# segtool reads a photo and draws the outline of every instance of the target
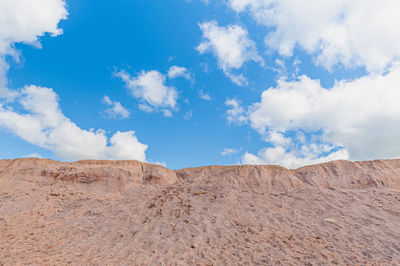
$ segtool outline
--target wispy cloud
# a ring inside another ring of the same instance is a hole
[[[125,108],[122,106],[120,102],[116,101],[112,101],[109,96],[105,96],[103,97],[103,101],[106,105],[110,106],[109,108],[105,110],[105,114],[109,117],[113,119],[125,119],[129,117],[130,116],[130,112]]]
[[[169,79],[174,79],[178,77],[182,77],[188,80],[193,80],[191,73],[184,67],[182,67],[174,65],[173,67],[172,65],[168,71],[167,75]]]
[[[204,100],[207,101],[211,101],[212,99],[210,95],[208,95],[210,94],[202,90],[199,90],[198,92],[198,96],[199,98]]]
[[[221,155],[226,156],[236,154],[241,150],[238,149],[228,148],[224,148],[224,149],[221,153]]]

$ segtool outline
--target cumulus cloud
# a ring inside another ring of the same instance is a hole
[[[246,116],[252,128],[256,129],[273,147],[260,151],[259,156],[248,154],[243,158],[246,163],[267,162],[276,163],[280,161],[285,165],[292,166],[334,159],[344,159],[363,160],[379,158],[394,158],[400,155],[400,140],[398,136],[400,129],[400,106],[398,102],[400,95],[400,66],[396,65],[385,74],[373,74],[353,80],[337,82],[332,88],[323,88],[318,80],[314,80],[304,75],[295,80],[280,79],[276,86],[262,92],[261,101],[250,106],[247,110],[239,109],[239,105],[231,104],[239,115],[239,122],[246,120],[242,116]],[[300,133],[306,134],[309,139],[297,138]],[[231,115],[231,120],[236,118]]]
[[[346,67],[365,67],[368,72],[381,72],[391,66],[394,60],[398,60],[400,55],[400,15],[400,2],[396,0],[377,1],[373,0],[327,0],[323,1],[317,0],[298,1],[288,0],[229,0],[228,5],[237,12],[244,12],[248,11],[255,20],[268,28],[268,33],[265,39],[266,43],[270,48],[275,49],[282,55],[291,56],[295,48],[299,47],[315,56],[316,62],[329,70],[337,64]]]
[[[6,74],[9,67],[5,56],[11,56],[14,60],[19,61],[19,52],[14,48],[14,43],[25,43],[40,47],[39,37],[47,33],[56,36],[62,33],[62,29],[58,28],[58,24],[62,19],[66,19],[68,14],[63,0],[4,0],[0,2],[0,97],[5,98],[12,98],[16,94],[7,88],[7,79]]]
[[[233,103],[228,111],[228,121],[247,122],[260,133],[268,145],[256,154],[246,153],[242,162],[252,164],[275,163],[292,168],[307,164],[337,159],[349,159],[358,160],[399,157],[400,151],[400,142],[397,136],[400,131],[400,105],[395,102],[400,96],[400,69],[399,65],[400,53],[400,18],[398,14],[400,10],[400,2],[395,0],[381,2],[370,0],[329,0],[325,1],[311,0],[305,1],[279,0],[228,0],[229,6],[238,13],[247,12],[260,24],[266,26],[266,43],[270,49],[278,51],[282,56],[292,56],[298,47],[314,57],[315,63],[331,71],[335,67],[354,68],[358,67],[365,68],[367,72],[365,76],[350,80],[337,81],[331,88],[323,88],[318,80],[314,80],[304,75],[296,78],[298,70],[297,63],[294,63],[295,73],[279,80],[276,86],[264,91],[259,102],[245,108]],[[277,72],[282,76],[287,76],[285,64],[278,60],[277,65],[281,67]]]
[[[188,80],[192,80],[192,78],[190,72],[184,67],[182,67],[174,65],[175,66],[170,67],[170,68],[168,71],[167,75],[169,79],[174,79],[178,77],[182,77]]]
[[[124,107],[123,107],[121,103],[117,101],[112,101],[109,96],[105,96],[103,97],[103,101],[106,105],[110,106],[109,108],[105,110],[105,114],[111,118],[116,119],[125,119],[129,117],[130,116],[130,112]]]
[[[202,23],[199,25],[203,35],[203,40],[196,48],[199,53],[202,54],[209,52],[213,53],[217,58],[219,68],[235,83],[242,86],[247,84],[247,81],[243,75],[238,75],[231,72],[240,69],[245,62],[250,61],[254,61],[264,65],[262,57],[258,54],[255,42],[249,39],[247,30],[238,25],[230,25],[226,27],[219,27],[216,21],[211,21]]]
[[[69,160],[88,159],[134,159],[144,161],[146,160],[145,152],[148,147],[138,141],[133,131],[123,132],[117,132],[108,140],[103,130],[85,130],[80,128],[63,114],[58,104],[58,96],[52,89],[30,85],[19,91],[9,90],[7,82],[7,73],[9,66],[6,58],[12,57],[18,63],[20,54],[15,48],[14,43],[25,43],[41,48],[39,38],[47,33],[55,37],[63,32],[58,26],[59,21],[67,18],[66,2],[62,0],[5,0],[0,2],[0,97],[7,100],[0,104],[0,128],[4,128],[30,143],[54,152],[61,158]],[[14,111],[12,106],[22,105],[23,111]],[[31,156],[40,157],[40,155],[34,154]]]
[[[121,78],[132,95],[140,101],[139,109],[148,112],[161,111],[166,117],[172,116],[171,110],[175,110],[178,96],[176,88],[166,85],[166,76],[156,70],[148,71],[142,71],[137,77],[133,77],[128,73],[123,70],[114,74],[120,78]]]
[[[136,137],[134,131],[122,132],[117,132],[108,140],[104,130],[85,130],[80,128],[63,114],[58,104],[58,96],[52,89],[30,85],[21,90],[16,99],[23,106],[24,112],[17,112],[12,109],[0,105],[0,127],[7,129],[27,142],[52,151],[61,158],[69,160],[88,159],[133,159],[142,161],[146,161],[146,155],[147,145],[140,143]]]
[[[299,154],[293,151],[289,152],[282,147],[278,146],[276,147],[263,149],[256,155],[246,152],[243,157],[242,162],[243,164],[254,165],[262,165],[266,164],[275,165],[280,165],[290,169],[292,169],[307,165],[316,164],[330,161],[335,160],[346,160],[350,158],[346,150],[341,150],[333,152],[325,156],[320,156],[319,150],[318,152],[303,153]]]
[[[61,34],[62,30],[58,28],[59,21],[66,18],[68,14],[65,7],[66,3],[62,0],[3,0],[0,4],[0,54],[15,54],[14,47],[11,45],[18,42],[30,44],[39,45],[38,37],[42,36],[46,33],[49,33],[54,36]]]

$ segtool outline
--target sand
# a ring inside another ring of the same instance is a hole
[[[163,167],[132,161],[84,161],[68,163],[37,159],[0,160],[0,265],[38,264],[43,265],[213,265],[363,265],[367,264],[384,265],[400,265],[400,160],[391,160],[360,162],[338,161],[291,170],[276,166],[215,166],[185,169],[173,171]]]

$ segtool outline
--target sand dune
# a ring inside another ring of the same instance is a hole
[[[134,161],[79,161],[72,164],[40,159],[0,160],[0,265],[38,264],[141,265],[175,264],[184,265],[292,265],[371,264],[400,265],[400,160],[388,160],[361,162],[338,161],[290,170],[277,166],[215,166],[185,169],[173,171],[163,167]]]

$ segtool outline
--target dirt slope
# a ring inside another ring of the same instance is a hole
[[[338,161],[291,170],[276,166],[213,166],[172,171],[164,167],[133,161],[81,161],[73,163],[66,163],[37,159],[0,160],[0,265],[40,264],[49,265],[79,264],[100,265],[156,265],[161,264],[198,265],[292,265],[371,264],[400,265],[400,160],[357,162]]]

